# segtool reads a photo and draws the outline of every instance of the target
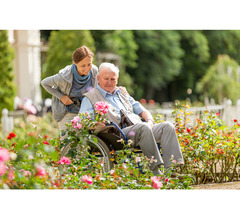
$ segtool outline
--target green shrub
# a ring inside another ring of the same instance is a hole
[[[10,44],[8,40],[8,35],[6,30],[0,30],[0,73],[1,77],[0,84],[0,116],[3,108],[7,108],[9,110],[13,110],[14,104],[14,99],[16,92],[16,87],[14,83],[13,67],[14,51]]]
[[[239,64],[234,60],[227,55],[219,55],[218,58],[217,62],[211,66],[209,68],[204,76],[197,85],[197,89],[200,94],[202,94],[202,99],[205,97],[213,98],[215,99],[217,103],[223,103],[223,98],[231,99],[234,104],[236,104],[236,102],[239,97],[240,84],[238,72],[238,68]]]

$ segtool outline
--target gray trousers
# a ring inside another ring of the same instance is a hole
[[[172,154],[174,156],[173,160],[175,160],[184,164],[184,162],[179,143],[175,130],[175,128],[172,123],[168,122],[163,122],[159,124],[154,124],[152,129],[148,124],[144,122],[140,123],[122,129],[127,138],[133,140],[135,146],[139,145],[144,155],[149,159],[153,156],[157,161],[150,164],[150,169],[153,170],[157,166],[164,165],[165,169],[171,166],[171,159]],[[160,143],[162,150],[162,158],[157,146],[157,143]],[[131,134],[135,133],[135,135]]]
[[[72,113],[68,113],[61,119],[62,120],[58,122],[59,132],[60,130],[60,140],[62,140],[68,135],[66,134],[63,136],[61,135],[61,131],[66,129],[68,127],[65,125],[66,123],[70,124],[72,119],[79,114]]]
[[[65,136],[66,138],[68,134],[67,133],[63,136],[61,135],[61,131],[66,129],[67,128],[66,123],[70,124],[72,119],[79,114],[71,113],[67,113],[63,118],[62,120],[58,122],[58,125],[60,133],[60,139],[61,141],[64,140]],[[65,146],[67,147],[61,149],[62,153],[61,152],[61,157],[65,156],[68,152],[70,148],[70,145]],[[78,151],[80,148],[81,147],[77,147]]]

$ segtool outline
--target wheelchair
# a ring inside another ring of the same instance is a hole
[[[123,150],[124,146],[123,142],[119,142],[122,138],[125,144],[129,143],[127,137],[123,132],[122,130],[116,123],[112,122],[110,123],[105,125],[104,130],[103,130],[99,132],[93,132],[91,135],[92,138],[90,140],[86,140],[86,145],[89,147],[88,152],[93,155],[97,157],[102,164],[102,170],[104,173],[109,171],[114,168],[114,163],[118,163],[113,158],[110,152],[114,151],[115,152],[121,150]],[[130,149],[132,149],[134,153],[142,153],[141,149],[138,145],[134,147]],[[161,149],[160,144],[158,144],[159,151]],[[61,157],[65,153],[63,149]],[[94,141],[94,139],[96,140],[98,141]]]

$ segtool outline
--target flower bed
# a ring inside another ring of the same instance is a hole
[[[86,114],[78,117],[84,117],[80,124],[79,118],[75,118],[69,128],[67,138],[64,143],[60,144],[56,122],[52,121],[50,114],[43,118],[37,118],[37,121],[28,123],[21,120],[16,124],[14,131],[0,140],[0,188],[5,189],[190,189],[191,184],[197,184],[211,182],[218,182],[233,181],[239,178],[239,155],[240,151],[239,146],[239,125],[236,120],[233,128],[229,128],[224,126],[218,115],[207,112],[198,119],[196,127],[188,127],[188,122],[187,117],[190,113],[186,110],[177,110],[174,112],[175,116],[176,128],[185,161],[185,165],[178,168],[172,166],[172,172],[180,171],[184,175],[179,178],[177,177],[173,178],[169,174],[154,178],[147,165],[152,161],[147,159],[141,154],[134,154],[127,143],[123,150],[110,152],[116,163],[113,169],[104,173],[102,168],[102,164],[96,156],[91,154],[86,150],[79,153],[75,150],[78,145],[87,150],[82,141],[85,136],[90,137],[87,129],[100,121],[105,120],[102,114],[97,115],[98,122],[92,121],[90,116]],[[68,143],[74,143],[68,154],[60,160],[61,147]],[[157,122],[161,122],[161,115],[155,117]],[[64,167],[61,174],[58,169],[60,165]]]
[[[176,131],[182,148],[185,164],[181,169],[181,172],[190,174],[195,177],[195,184],[214,182],[213,183],[229,182],[239,179],[240,147],[240,140],[239,131],[240,125],[236,119],[234,121],[234,126],[231,128],[225,126],[223,121],[219,118],[221,114],[217,113],[211,113],[206,110],[203,115],[196,119],[197,121],[196,126],[192,127],[188,127],[189,120],[188,115],[192,113],[187,111],[188,107],[187,105],[185,109],[177,110],[173,113],[175,115]]]

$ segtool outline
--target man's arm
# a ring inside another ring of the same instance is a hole
[[[153,125],[154,120],[151,114],[148,110],[145,109],[145,110],[140,113],[139,116],[142,117],[145,121],[151,125]]]
[[[133,110],[135,114],[137,114],[141,117],[152,127],[153,125],[154,120],[150,112],[145,108],[140,104],[142,103],[140,103],[133,98],[131,97],[130,96],[129,100],[133,107]]]

